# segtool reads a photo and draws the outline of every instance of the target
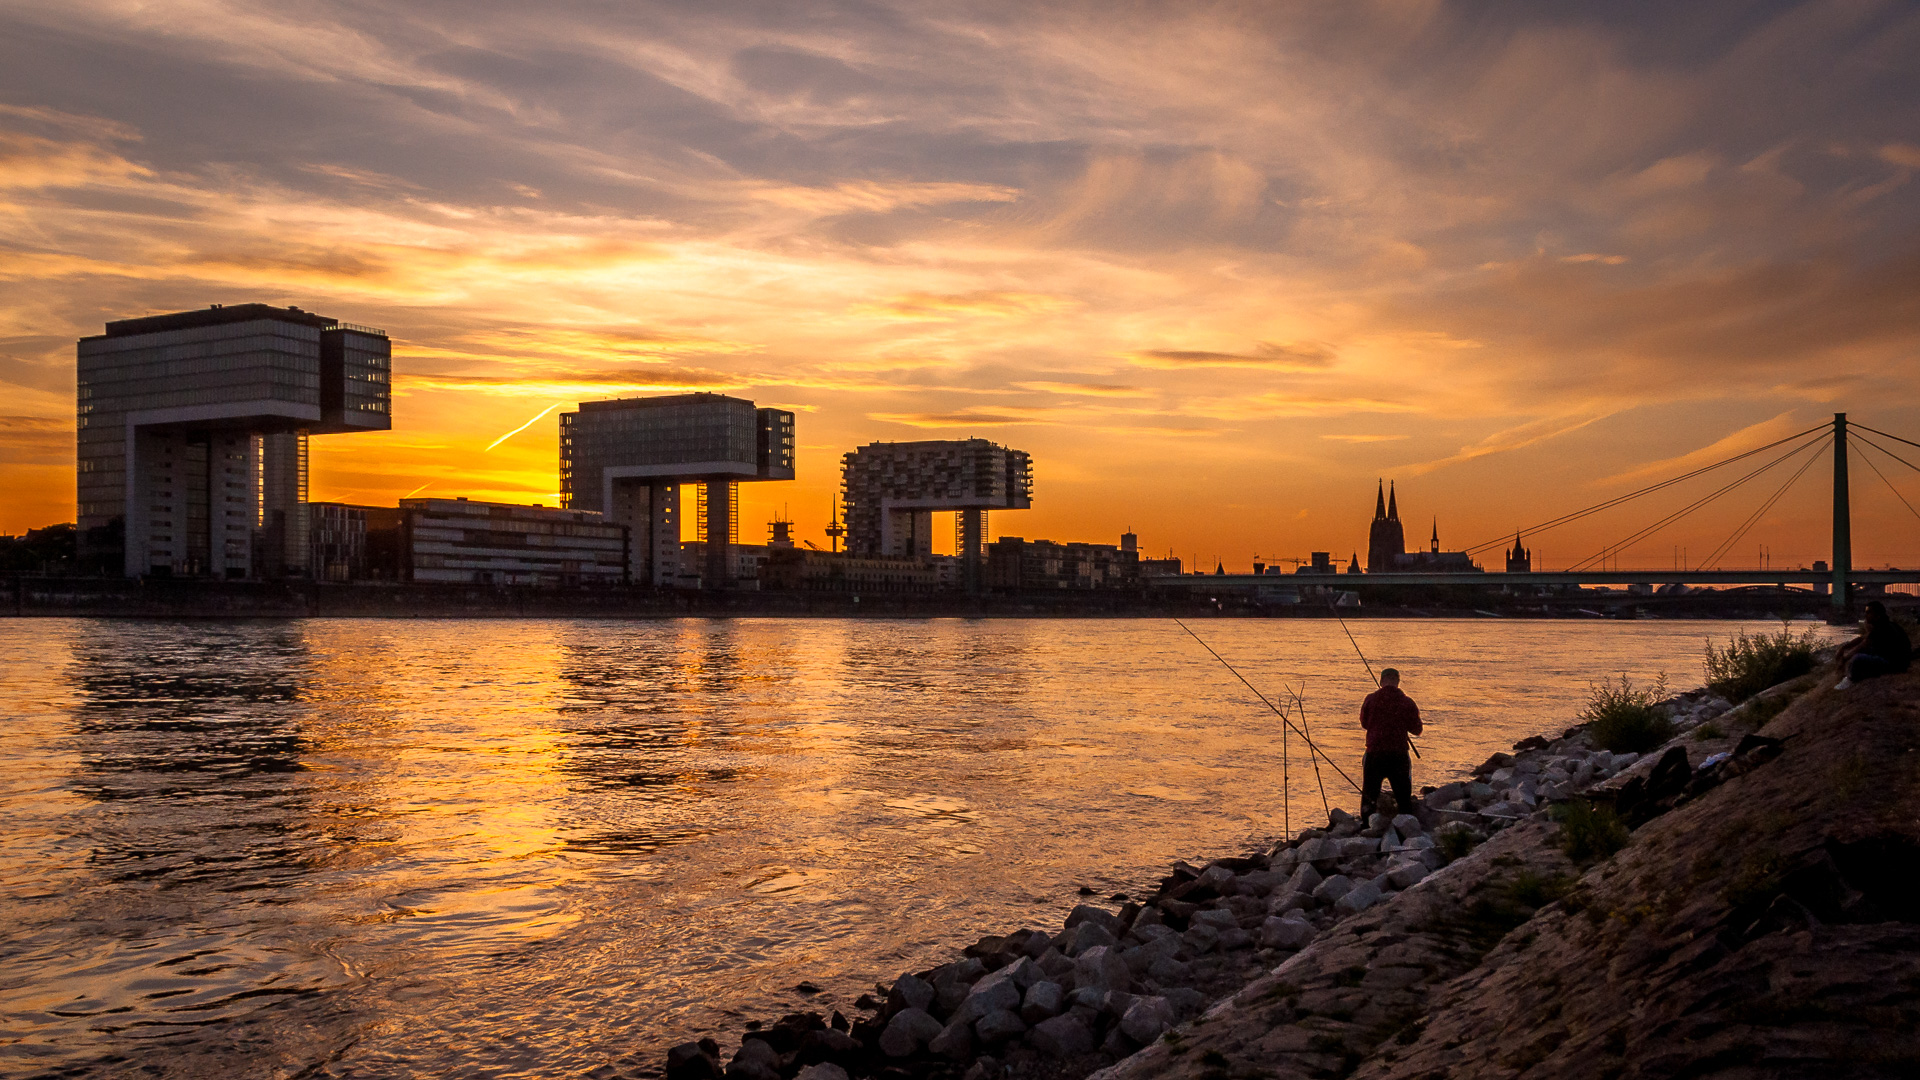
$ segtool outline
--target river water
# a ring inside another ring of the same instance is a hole
[[[1058,923],[1084,884],[1106,894],[1141,890],[1175,858],[1231,854],[1325,818],[1311,758],[1251,694],[1170,620],[150,621],[11,619],[0,631],[0,1075],[609,1077],[654,1072],[668,1044],[798,1009],[844,1008],[876,979],[943,961],[973,936]],[[1698,685],[1704,641],[1774,624],[1485,620],[1356,621],[1352,630],[1374,662],[1398,665],[1429,723],[1415,782],[1441,782],[1522,737],[1572,723],[1592,680],[1620,672]],[[1338,622],[1223,620],[1194,627],[1271,698],[1299,690],[1315,740],[1357,780],[1360,739],[1352,714],[1369,681]],[[1318,772],[1336,806],[1358,803],[1329,764]]]

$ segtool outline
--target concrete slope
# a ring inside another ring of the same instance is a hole
[[[1811,685],[1759,733],[1784,742],[1742,755],[1678,797],[1678,805],[1641,826],[1617,856],[1578,868],[1561,851],[1561,827],[1538,818],[1505,831],[1478,851],[1381,905],[1346,920],[1238,995],[1099,1076],[1116,1080],[1175,1075],[1207,1080],[1303,1076],[1426,1077],[1920,1076],[1920,677],[1900,676],[1835,693],[1816,675],[1721,719],[1725,742],[1684,742],[1693,766]]]

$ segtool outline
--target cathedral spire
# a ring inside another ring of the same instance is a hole
[[[1430,551],[1437,554],[1440,550],[1440,544],[1437,531],[1437,516],[1433,522],[1432,533],[1430,543]]]
[[[1387,509],[1385,515],[1388,520],[1398,521],[1397,502],[1397,497],[1393,491],[1392,485],[1390,483]]]
[[[1384,482],[1380,481],[1377,485],[1375,520],[1383,520],[1387,516],[1385,499]]]

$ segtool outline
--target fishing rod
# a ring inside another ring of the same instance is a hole
[[[1318,757],[1310,756],[1323,803],[1323,812],[1330,814],[1330,804],[1327,797],[1324,779],[1320,771]],[[1288,691],[1299,714],[1302,726],[1310,732],[1310,725],[1308,721],[1301,692],[1293,689],[1291,685],[1287,685]],[[1301,689],[1306,687],[1303,681]]]
[[[1281,719],[1286,726],[1302,737],[1312,751],[1321,757],[1357,791],[1361,788],[1339,766],[1319,748],[1307,734],[1294,724],[1287,714],[1276,706],[1237,670],[1180,619],[1174,618],[1175,622],[1218,660]]]
[[[1330,600],[1329,609],[1336,617],[1357,654],[1361,659],[1372,681],[1379,685],[1379,679],[1374,673],[1370,663],[1338,611],[1336,603]],[[1415,757],[1421,757],[1420,753],[1411,736],[1407,735],[1406,740]]]

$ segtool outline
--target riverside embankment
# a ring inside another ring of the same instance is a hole
[[[1260,1077],[1913,1075],[1920,1048],[1920,678],[1899,675],[1836,693],[1823,672],[1760,693],[1737,708],[1700,691],[1669,702],[1679,732],[1670,743],[1638,757],[1597,750],[1590,729],[1530,740],[1426,796],[1425,822],[1404,817],[1363,827],[1341,815],[1266,852],[1179,867],[1137,902],[1077,908],[1059,932],[1024,929],[979,941],[954,962],[882,985],[860,1018],[794,1016],[746,1035],[725,1066],[717,1042],[679,1046],[667,1063],[672,1080],[943,1076],[1225,1080]]]

